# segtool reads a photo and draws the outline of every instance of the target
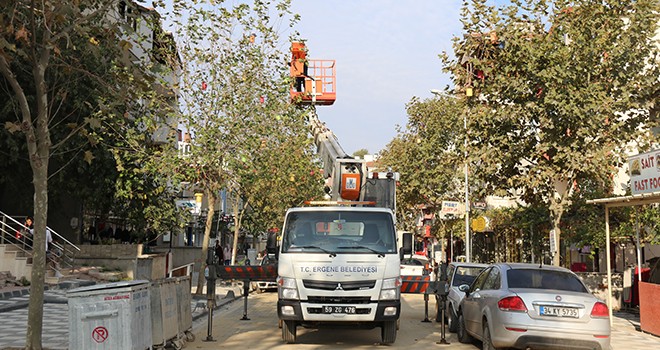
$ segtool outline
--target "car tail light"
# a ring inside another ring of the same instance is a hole
[[[591,312],[591,317],[609,317],[609,310],[606,304],[602,302],[596,302],[593,307],[592,311]]]
[[[498,305],[499,309],[505,311],[509,311],[526,312],[528,311],[523,301],[520,297],[516,296],[507,297],[502,299],[498,301]]]

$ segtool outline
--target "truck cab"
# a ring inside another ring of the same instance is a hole
[[[389,208],[341,206],[292,208],[287,211],[282,232],[278,263],[278,315],[282,323],[282,337],[286,343],[296,343],[296,327],[318,328],[322,327],[381,328],[382,343],[391,344],[396,340],[397,324],[400,314],[400,253],[398,248],[394,214]]]

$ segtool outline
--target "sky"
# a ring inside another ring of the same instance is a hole
[[[442,62],[438,56],[442,51],[453,52],[451,45],[453,36],[461,35],[462,26],[459,20],[461,0],[365,0],[355,1],[293,0],[292,11],[300,15],[301,19],[296,28],[307,44],[309,59],[336,59],[337,100],[333,106],[317,106],[318,117],[334,132],[345,151],[350,154],[361,149],[366,149],[372,154],[380,152],[397,135],[396,126],[406,127],[407,119],[405,105],[415,96],[425,99],[433,97],[430,89],[442,89],[451,83],[449,75],[442,72]]]
[[[442,72],[442,62],[438,56],[444,51],[452,55],[452,37],[463,35],[460,20],[461,0],[292,0],[292,12],[302,16],[295,28],[306,42],[309,59],[336,59],[336,86],[337,100],[333,106],[317,106],[318,117],[334,132],[345,152],[352,154],[359,149],[367,149],[370,154],[376,154],[385,148],[397,135],[397,126],[404,128],[407,122],[406,105],[415,96],[424,99],[433,97],[430,89],[442,89],[451,83],[449,75]],[[507,0],[489,0],[487,5],[499,5]],[[223,4],[230,5],[250,0],[228,0]],[[287,29],[287,33],[279,33],[285,38],[291,33]]]

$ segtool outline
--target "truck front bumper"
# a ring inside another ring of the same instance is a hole
[[[393,300],[373,302],[368,304],[340,304],[325,305],[296,300],[278,300],[278,317],[283,320],[306,322],[374,322],[393,321],[399,319],[401,307],[400,300]],[[323,306],[347,306],[356,308],[356,313],[323,313]]]

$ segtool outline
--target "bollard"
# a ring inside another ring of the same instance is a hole
[[[425,311],[425,315],[424,320],[420,321],[423,322],[431,322],[428,317],[428,305],[429,299],[428,290],[427,288],[427,292],[424,293]]]
[[[446,340],[445,335],[445,313],[446,297],[443,296],[441,299],[442,303],[441,310],[441,339],[438,343],[437,341],[436,344],[445,345],[451,344]]]
[[[244,310],[243,317],[239,320],[250,320],[247,315],[248,301],[248,299],[250,280],[245,280],[243,281],[244,285],[244,289],[243,287],[244,293]]]
[[[448,283],[445,280],[444,288],[437,288],[436,291],[437,300],[439,300],[439,305],[438,309],[441,310],[441,340],[435,344],[446,345],[450,344],[445,337],[445,319],[446,303],[449,287]],[[437,314],[436,317],[437,320]]]
[[[213,342],[215,341],[212,335],[212,329],[213,311],[215,307],[215,292],[216,274],[216,270],[214,262],[214,252],[210,249],[207,256],[207,266],[205,270],[205,275],[207,282],[207,301],[208,317],[207,326],[208,324],[206,342]]]

